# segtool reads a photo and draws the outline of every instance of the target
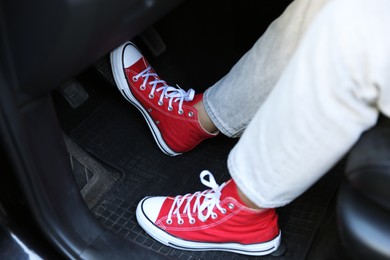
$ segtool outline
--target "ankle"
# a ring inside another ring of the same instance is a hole
[[[211,120],[206,111],[204,107],[203,100],[201,100],[193,106],[198,110],[198,120],[202,128],[209,133],[214,133],[218,131],[218,130],[214,124]]]
[[[259,210],[264,209],[258,206],[246,197],[244,193],[240,190],[238,186],[236,184],[236,187],[237,193],[242,202],[248,207],[252,209],[253,209]]]

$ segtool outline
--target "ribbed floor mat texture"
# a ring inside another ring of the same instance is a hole
[[[71,132],[72,139],[98,159],[120,171],[124,175],[103,197],[92,210],[101,223],[111,230],[129,240],[140,244],[151,250],[157,251],[175,259],[245,259],[249,257],[227,252],[194,252],[177,250],[161,245],[146,234],[138,225],[135,216],[136,205],[144,196],[153,195],[178,195],[205,189],[199,181],[199,174],[203,169],[211,170],[219,184],[229,179],[226,166],[226,159],[229,151],[234,145],[236,140],[221,136],[204,142],[192,151],[181,156],[173,157],[166,156],[157,147],[147,126],[139,112],[118,95],[104,103],[90,116]],[[330,172],[313,187],[292,203],[278,210],[283,242],[287,248],[286,253],[280,257],[265,256],[260,259],[301,259],[305,257],[322,217],[337,189],[342,170],[340,166]]]

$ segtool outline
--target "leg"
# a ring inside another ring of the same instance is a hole
[[[191,96],[191,90],[187,92],[169,86],[165,81],[161,80],[135,46],[128,42],[119,47],[111,53],[111,62],[114,78],[122,95],[141,112],[147,122],[159,148],[168,155],[177,155],[190,150],[203,140],[215,136],[219,129],[228,136],[239,136],[253,115],[270,91],[300,39],[307,26],[325,1],[326,0],[295,0],[277,21],[273,23],[265,34],[252,49],[233,69],[227,76],[206,92],[205,105],[203,105],[202,95]],[[236,113],[236,106],[240,107],[241,113]],[[246,98],[245,107],[241,102]],[[230,106],[231,101],[235,101],[235,105]],[[255,80],[247,80],[251,77]]]
[[[222,133],[230,137],[235,137],[240,136],[242,132],[253,117],[255,113],[267,97],[277,82],[295,50],[308,26],[327,0],[295,0],[288,7],[282,15],[272,23],[264,34],[256,43],[251,50],[247,52],[228,74],[205,92],[203,101],[205,106],[206,111],[211,120]]]
[[[270,95],[255,115],[239,142],[229,156],[229,169],[233,179],[221,185],[217,185],[209,172],[201,172],[201,181],[211,189],[201,192],[174,197],[149,197],[142,200],[137,207],[137,220],[144,229],[160,242],[173,247],[189,250],[222,250],[251,255],[262,255],[271,253],[277,249],[280,243],[280,237],[275,210],[271,208],[281,206],[289,202],[305,190],[335,163],[351,146],[359,137],[361,133],[375,123],[379,110],[390,116],[390,82],[388,71],[390,71],[390,41],[388,25],[390,20],[386,12],[390,7],[388,0],[329,0],[314,20],[303,37]],[[237,185],[246,196],[257,205],[266,209],[253,209],[246,206],[237,193]]]
[[[330,1],[323,9],[305,35],[274,89],[257,113],[228,159],[229,171],[239,187],[248,198],[260,207],[278,207],[290,202],[307,189],[338,161],[346,153],[359,137],[362,132],[375,124],[378,113],[378,107],[385,113],[389,114],[390,90],[388,72],[390,68],[389,55],[390,39],[388,25],[390,20],[385,11],[390,7],[388,1],[346,0],[344,1]]]

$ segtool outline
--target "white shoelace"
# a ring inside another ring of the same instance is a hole
[[[213,211],[216,207],[222,214],[226,214],[226,210],[220,206],[220,201],[221,191],[225,185],[225,183],[219,186],[216,182],[212,174],[208,171],[202,171],[200,175],[201,182],[207,187],[212,188],[201,192],[196,192],[193,194],[187,194],[183,196],[176,196],[167,217],[167,224],[172,224],[172,214],[176,215],[179,224],[183,224],[184,220],[182,219],[181,215],[186,213],[191,224],[195,223],[195,219],[192,215],[197,213],[197,218],[203,222],[207,220],[210,216],[215,219],[218,215]],[[180,209],[185,202],[185,205],[182,213],[180,211]],[[191,212],[191,201],[195,199]],[[201,197],[205,197],[204,198],[201,204]],[[209,180],[206,179],[207,175]],[[203,213],[205,210],[205,214]]]
[[[158,79],[158,74],[151,72],[151,66],[148,66],[147,68],[132,78],[136,82],[140,77],[145,78],[141,86],[141,91],[146,89],[147,82],[152,88],[149,94],[149,98],[153,98],[155,92],[162,92],[158,102],[159,106],[163,104],[163,99],[168,97],[169,101],[168,108],[170,111],[173,109],[172,104],[174,102],[179,102],[179,113],[182,114],[183,112],[182,106],[184,101],[190,101],[194,99],[195,92],[192,88],[186,91],[177,86],[179,88],[171,87],[173,86],[168,86],[164,80]],[[149,77],[154,77],[154,80],[152,80],[148,83]],[[162,83],[163,86],[157,88],[158,83]]]

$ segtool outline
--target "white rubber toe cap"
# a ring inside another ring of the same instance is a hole
[[[128,43],[124,45],[123,56],[124,67],[127,68],[131,66],[139,60],[142,56],[142,55],[134,45],[130,43]]]
[[[156,222],[158,215],[163,204],[166,198],[167,197],[148,197],[150,198],[146,198],[141,202],[142,204],[141,209],[143,213],[148,219],[154,223]]]

